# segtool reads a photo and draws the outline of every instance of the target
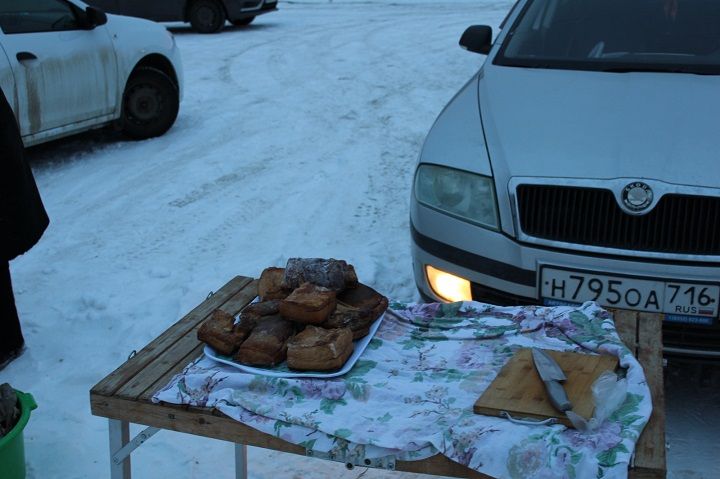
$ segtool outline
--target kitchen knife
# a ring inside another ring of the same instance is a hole
[[[536,348],[532,348],[532,355],[534,363],[540,377],[544,384],[551,403],[558,411],[565,412],[573,408],[561,383],[566,380],[566,376],[558,364],[549,354],[542,350]]]

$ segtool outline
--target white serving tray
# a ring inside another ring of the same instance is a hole
[[[348,372],[352,368],[364,351],[374,336],[384,317],[384,312],[378,319],[373,322],[367,335],[354,342],[354,350],[352,354],[341,369],[329,372],[313,371],[297,371],[289,369],[285,362],[277,366],[270,368],[253,367],[234,361],[231,357],[218,354],[212,347],[205,345],[204,350],[204,354],[215,361],[235,367],[245,372],[260,375],[282,378],[329,378],[341,376]]]

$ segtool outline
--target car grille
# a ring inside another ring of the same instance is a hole
[[[682,349],[683,350],[690,350],[694,349],[720,351],[720,323],[716,322],[712,326],[696,325],[691,325],[676,323],[665,321],[663,324],[663,343],[665,347]]]
[[[517,192],[520,227],[524,233],[533,237],[569,243],[639,251],[702,255],[720,255],[720,198],[674,194],[664,195],[649,213],[639,216],[627,214],[619,207],[611,190],[593,188],[539,185],[518,185]]]

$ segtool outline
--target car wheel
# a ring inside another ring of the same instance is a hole
[[[252,17],[247,17],[242,19],[232,20],[231,23],[236,26],[246,26],[253,22],[255,18],[255,16],[250,16]]]
[[[177,116],[179,108],[179,93],[176,85],[167,74],[154,68],[144,67],[137,69],[131,76],[127,83],[123,96],[121,124],[123,132],[130,137],[136,139],[142,139],[154,137],[164,134],[173,124]]]
[[[199,33],[215,33],[221,30],[225,22],[225,13],[221,4],[215,0],[197,0],[191,6],[189,12],[189,18],[192,28]]]

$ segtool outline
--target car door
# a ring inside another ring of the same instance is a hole
[[[17,91],[16,113],[23,137],[59,128],[72,129],[85,127],[89,124],[105,121],[115,111],[118,94],[117,63],[111,39],[104,25],[89,29],[83,10],[77,5],[65,0],[3,0],[0,4],[0,39],[11,65]]]

